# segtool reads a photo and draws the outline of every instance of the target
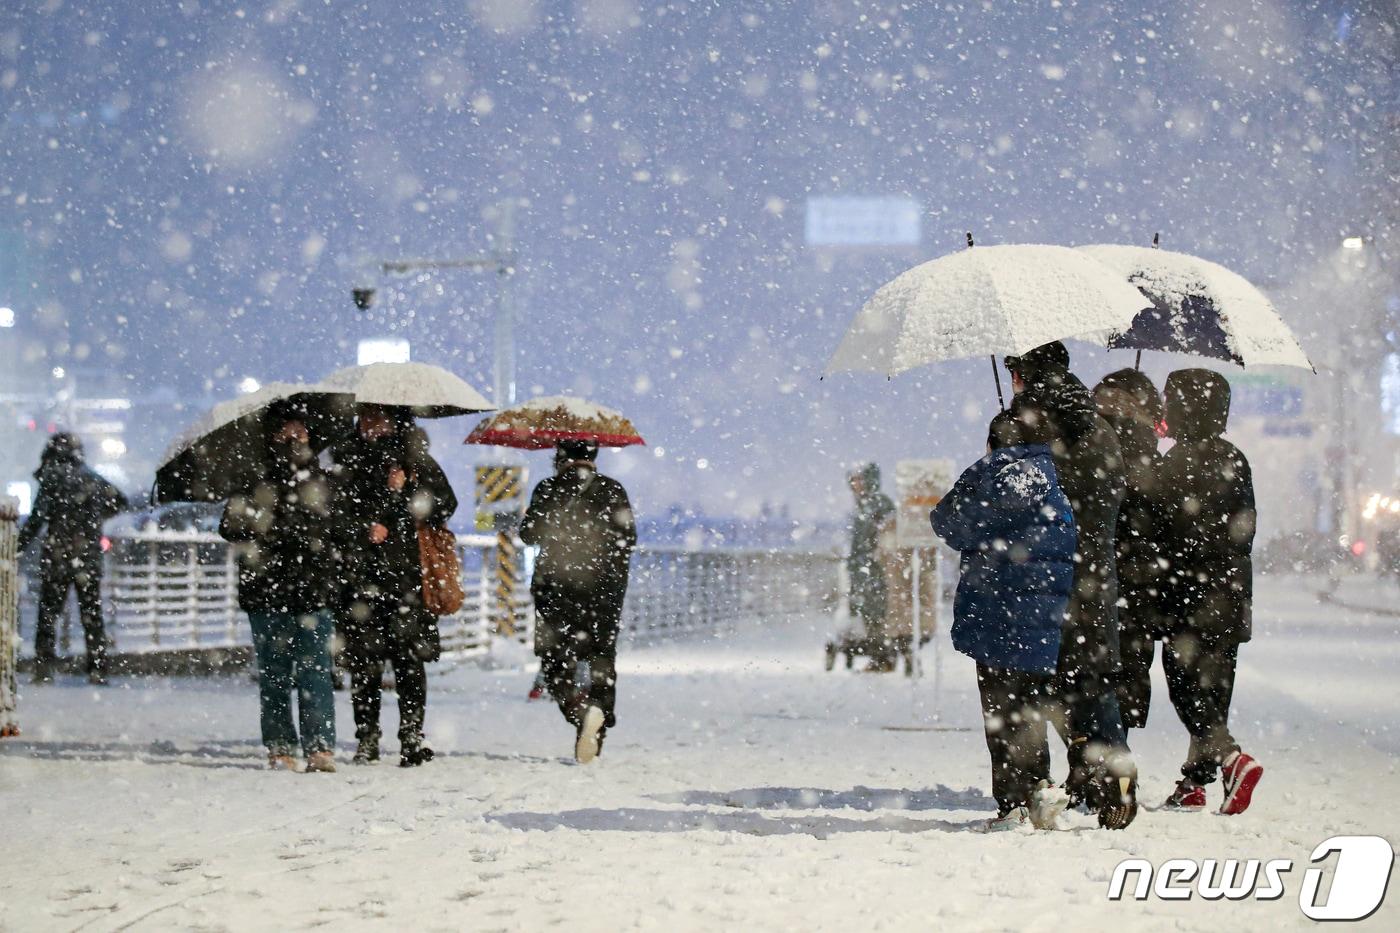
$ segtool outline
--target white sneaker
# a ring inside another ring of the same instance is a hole
[[[1061,788],[1045,780],[1041,780],[1033,793],[1028,811],[1030,823],[1038,830],[1057,830],[1057,816],[1067,808],[1069,801],[1067,793]]]
[[[1015,807],[1006,814],[986,821],[983,831],[989,833],[1012,831],[1031,826],[1029,813],[1026,807]]]
[[[576,740],[575,753],[576,760],[581,764],[589,763],[597,757],[601,746],[600,733],[605,723],[605,714],[598,706],[590,705],[585,710]]]

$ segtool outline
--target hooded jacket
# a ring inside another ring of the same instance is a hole
[[[1120,665],[1117,580],[1115,544],[1118,515],[1126,487],[1126,474],[1117,438],[1109,423],[1099,415],[1086,386],[1066,368],[1068,356],[1057,342],[1007,362],[1021,377],[1026,387],[1014,397],[1009,410],[1027,425],[1047,420],[1053,437],[1050,446],[1061,485],[1073,511],[1078,536],[1075,557],[1075,580],[1063,636],[1059,672],[1072,677],[1115,674]]]
[[[1061,630],[1073,585],[1077,533],[1069,502],[1060,486],[1050,447],[1043,444],[1026,444],[998,449],[967,469],[930,515],[934,531],[962,555],[955,601],[952,640],[956,649],[987,666],[1038,673],[1055,673],[1060,650]]]
[[[1111,426],[1118,440],[1124,463],[1126,484],[1116,529],[1116,565],[1121,594],[1135,610],[1137,603],[1156,602],[1151,593],[1160,572],[1159,549],[1153,512],[1158,483],[1159,462],[1157,427],[1162,417],[1162,405],[1156,389],[1148,377],[1133,368],[1110,373],[1095,387],[1094,398],[1099,413]]]
[[[43,563],[50,567],[79,563],[100,568],[103,522],[129,507],[127,500],[118,489],[82,463],[75,444],[60,444],[53,440],[49,445],[34,476],[39,487],[33,508],[19,533],[18,547],[21,552],[47,527],[42,558]]]
[[[1257,517],[1250,465],[1242,452],[1223,437],[1229,415],[1230,385],[1222,375],[1206,369],[1187,369],[1171,373],[1165,385],[1167,431],[1176,443],[1161,459],[1157,513],[1162,555],[1167,564],[1161,586],[1161,608],[1176,626],[1189,627],[1209,637],[1241,642],[1251,638],[1252,576],[1252,547]]]
[[[628,583],[631,553],[637,541],[634,515],[625,490],[617,481],[598,472],[595,463],[578,460],[536,485],[518,533],[523,543],[540,548],[532,579],[532,592],[548,585],[575,591],[615,595],[615,607],[619,613]]]
[[[888,603],[888,594],[879,554],[879,534],[886,520],[894,514],[894,503],[880,490],[881,476],[878,465],[871,463],[861,467],[857,474],[862,480],[863,492],[852,518],[847,566],[849,582],[849,606],[852,614],[867,624],[883,625]]]

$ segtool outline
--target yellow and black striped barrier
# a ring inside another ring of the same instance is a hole
[[[493,622],[497,634],[507,637],[515,635],[517,617],[516,588],[521,569],[520,545],[515,537],[514,522],[502,522],[497,519],[502,516],[518,515],[522,507],[525,482],[524,467],[507,465],[477,466],[475,473],[476,482],[477,528],[482,531],[497,530],[497,540],[494,585]]]

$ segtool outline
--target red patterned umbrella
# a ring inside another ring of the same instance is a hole
[[[619,412],[579,398],[555,396],[539,398],[498,412],[480,422],[466,439],[466,443],[536,450],[553,447],[560,441],[573,440],[592,441],[600,446],[619,447],[646,444],[632,423]]]

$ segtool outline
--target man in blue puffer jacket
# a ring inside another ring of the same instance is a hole
[[[1006,411],[991,421],[987,456],[966,470],[931,515],[934,531],[962,555],[952,631],[953,646],[975,660],[999,816],[988,824],[988,831],[1014,828],[1028,822],[1039,828],[1054,828],[1055,818],[1068,801],[1063,792],[1050,783],[1050,760],[1042,705],[1056,671],[1063,620],[1073,584],[1077,533],[1070,505],[1060,485],[1047,438],[1036,434],[1044,429],[1024,424]]]

